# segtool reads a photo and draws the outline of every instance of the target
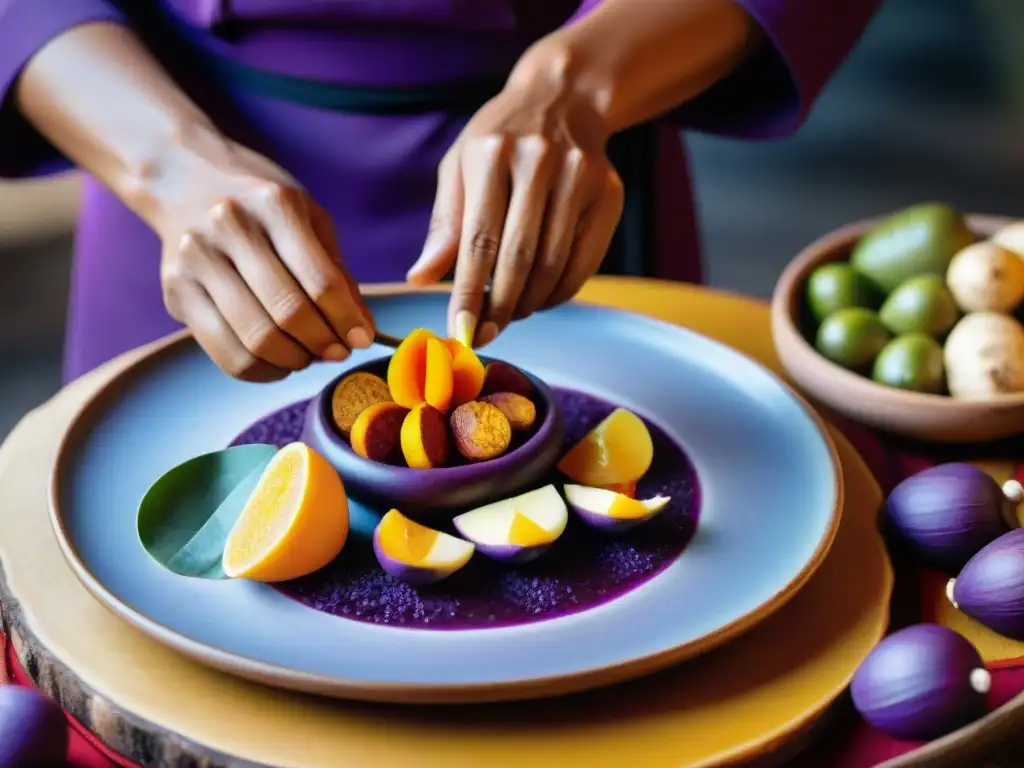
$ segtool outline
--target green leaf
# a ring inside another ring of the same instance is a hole
[[[158,564],[179,575],[215,579],[227,578],[220,567],[224,546],[231,530],[264,470],[279,449],[271,445],[254,444],[233,447],[194,458],[168,471],[153,484],[140,503],[137,524],[140,541],[147,552]]]

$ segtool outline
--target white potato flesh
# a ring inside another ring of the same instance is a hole
[[[567,507],[554,485],[549,485],[521,495],[482,506],[456,517],[454,523],[461,534],[472,541],[486,545],[499,546],[509,543],[512,524],[517,513],[525,517],[552,535],[552,541],[564,532],[568,519]]]

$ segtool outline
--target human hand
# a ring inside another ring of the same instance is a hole
[[[231,376],[248,381],[272,381],[308,366],[313,359],[344,360],[353,348],[368,348],[373,338],[373,319],[360,294],[357,284],[344,265],[329,216],[293,178],[269,160],[243,147],[222,141],[191,149],[180,170],[168,172],[154,226],[162,240],[161,280],[167,312],[190,328],[196,339],[216,365]]]
[[[608,249],[623,209],[623,185],[604,152],[608,135],[593,104],[581,95],[564,92],[553,84],[526,77],[516,83],[514,76],[504,90],[476,113],[440,164],[435,204],[423,254],[410,271],[407,279],[420,285],[438,282],[455,266],[453,289],[448,318],[449,334],[480,347],[490,342],[511,322],[569,300],[598,269]]]

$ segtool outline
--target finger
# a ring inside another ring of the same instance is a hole
[[[608,251],[623,211],[624,193],[622,182],[614,170],[610,170],[604,192],[598,200],[581,218],[567,268],[563,273],[556,288],[545,304],[545,309],[571,300],[591,277],[597,272]]]
[[[372,330],[376,327],[373,315],[361,293],[358,282],[348,267],[341,251],[333,221],[325,209],[314,202],[310,204],[310,222],[319,241],[323,243],[328,253],[339,255],[335,261],[349,285],[350,293],[356,302],[359,311],[364,321],[364,326]]]
[[[407,280],[416,285],[426,285],[440,282],[450,273],[456,262],[462,228],[464,205],[464,190],[461,167],[461,155],[457,152],[452,152],[440,163],[434,204],[428,227],[428,232],[422,253],[407,274]]]
[[[448,318],[449,332],[456,338],[468,344],[472,344],[480,315],[484,305],[485,291],[497,258],[509,201],[510,168],[506,144],[499,139],[489,138],[483,141],[469,143],[463,151],[462,166],[466,203]]]
[[[350,283],[345,272],[340,266],[341,256],[339,252],[329,253],[325,244],[320,241],[312,224],[310,205],[304,193],[299,190],[275,186],[267,194],[262,213],[264,226],[277,254],[336,334],[339,343],[355,348],[366,348],[372,343],[373,330],[363,315],[360,296]]]
[[[587,203],[589,164],[583,153],[575,149],[570,151],[562,165],[547,208],[539,250],[518,305],[514,313],[516,319],[526,318],[542,307],[554,291],[569,260],[579,216]]]
[[[275,252],[263,229],[242,206],[231,201],[224,201],[213,210],[213,244],[231,259],[232,265],[261,305],[264,313],[279,328],[304,347],[307,356],[341,361],[349,356],[349,349],[343,345]],[[218,297],[210,293],[230,322],[231,318]]]
[[[518,304],[533,267],[549,196],[550,185],[554,170],[550,148],[544,141],[521,141],[516,149],[513,163],[511,199],[501,238],[500,247],[483,321],[477,334],[478,345],[488,344],[509,323]]]
[[[201,285],[239,341],[252,355],[277,367],[288,370],[300,370],[308,366],[311,361],[310,354],[280,329],[228,258],[221,252],[212,250],[206,255],[205,266],[200,270]]]
[[[197,284],[189,283],[176,288],[184,321],[192,332],[197,342],[215,364],[222,370],[235,378],[252,382],[266,382],[279,380],[287,376],[289,372],[256,357],[244,346],[203,288]]]

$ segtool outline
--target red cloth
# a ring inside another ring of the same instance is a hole
[[[135,764],[107,747],[96,737],[74,718],[68,715],[69,733],[69,743],[67,755],[67,764],[72,768],[135,768]],[[27,686],[32,684],[27,675],[18,662],[4,636],[0,633],[0,642],[3,648],[3,660],[5,676],[10,683]]]
[[[867,726],[858,720],[847,720],[821,738],[816,746],[811,748],[812,754],[821,756],[815,762],[825,768],[865,768],[912,750],[919,743],[897,741]],[[108,748],[76,720],[69,715],[69,746],[67,759],[69,768],[137,768],[135,764]],[[989,700],[991,706],[996,707],[1008,701],[1024,689],[1024,662],[1018,661],[989,664],[993,682]],[[1,634],[0,641],[4,643],[4,658],[13,684],[30,685],[27,676],[18,664]]]
[[[819,768],[870,768],[886,760],[914,750],[921,743],[899,741],[869,727],[847,706],[845,717],[825,731],[802,757]],[[864,459],[886,492],[900,479],[921,470],[934,463],[969,458],[986,458],[1024,455],[1024,441],[987,447],[978,456],[964,457],[955,449],[938,450],[928,449],[929,458],[924,458],[921,447],[907,444],[896,446],[863,429],[850,425],[842,425],[842,429]],[[135,764],[106,747],[82,725],[69,715],[69,740],[68,761],[70,768],[135,768]],[[945,581],[924,570],[908,574],[898,574],[897,589],[913,593],[912,608],[909,612],[895,605],[893,617],[893,627],[931,619],[928,607],[930,597]],[[992,689],[989,696],[990,707],[998,707],[1024,690],[1024,658],[987,664],[992,674]],[[32,684],[0,634],[4,649],[3,656],[11,682],[21,685]],[[1018,465],[1016,475],[1024,483],[1024,465]]]

